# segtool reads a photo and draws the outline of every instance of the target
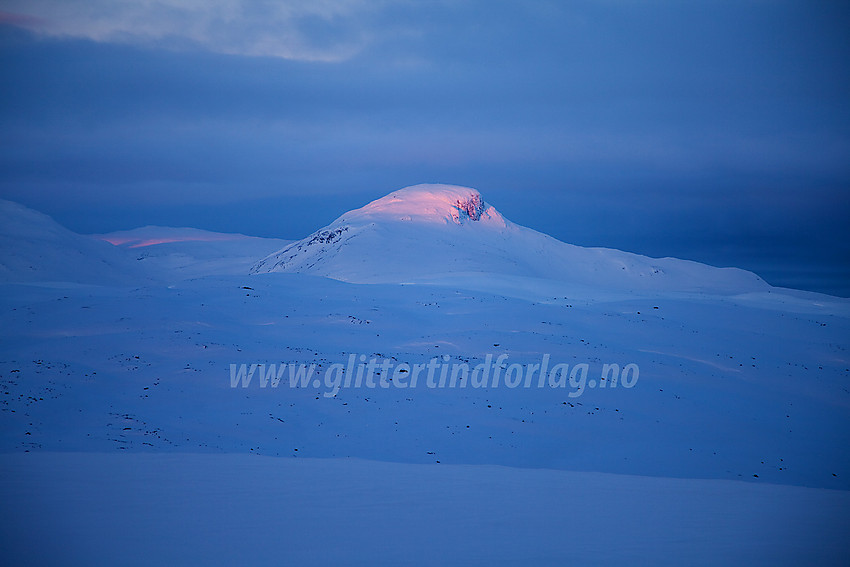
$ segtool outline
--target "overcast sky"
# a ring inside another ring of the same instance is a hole
[[[614,247],[655,256],[675,256],[754,269],[772,282],[850,295],[850,3],[842,2],[748,0],[722,1],[500,1],[311,0],[292,2],[225,0],[0,0],[0,195],[46,212],[73,230],[89,233],[159,224],[300,239],[345,212],[401,187],[429,181],[474,186],[509,219],[575,244]]]

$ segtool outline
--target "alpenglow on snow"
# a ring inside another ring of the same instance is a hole
[[[573,286],[609,290],[661,290],[728,294],[767,289],[768,285],[755,274],[735,268],[717,268],[694,262],[669,258],[657,259],[611,249],[574,246],[507,220],[474,189],[450,185],[424,184],[397,190],[358,209],[344,213],[332,223],[262,259],[251,268],[251,273],[292,272],[323,276],[355,283],[451,283],[464,287],[493,289],[494,280],[513,288],[539,289],[542,296]]]

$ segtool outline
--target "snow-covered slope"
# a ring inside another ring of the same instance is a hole
[[[0,282],[64,282],[94,284],[112,284],[136,281],[143,277],[138,270],[120,250],[95,238],[75,233],[58,224],[50,217],[14,202],[0,200]]]
[[[0,456],[0,494],[7,509],[19,511],[0,518],[0,556],[7,565],[86,567],[97,565],[193,567],[203,566],[302,567],[394,565],[419,566],[505,567],[622,566],[844,566],[850,492],[725,480],[673,479],[492,466],[404,464],[351,459],[289,459],[243,454],[131,454],[123,453],[43,452]],[[42,545],[45,533],[50,533],[50,545]]]
[[[250,272],[299,272],[359,283],[448,283],[459,287],[500,292],[539,290],[541,296],[573,293],[577,290],[636,290],[702,292],[726,294],[765,290],[770,287],[755,274],[734,268],[717,268],[693,262],[669,258],[656,259],[610,249],[580,247],[564,243],[542,233],[515,224],[506,219],[474,189],[447,185],[417,185],[396,191],[361,208],[344,214],[329,225],[257,262]]]

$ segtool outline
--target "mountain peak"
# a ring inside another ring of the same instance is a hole
[[[494,224],[504,227],[506,222],[496,209],[486,203],[478,191],[467,187],[439,184],[420,184],[397,190],[358,209],[348,212],[338,219],[338,223],[348,223],[360,220],[371,222],[376,221],[408,221],[462,225],[468,222],[483,222],[483,224]]]
[[[764,289],[767,285],[754,274],[729,268],[723,269],[670,258],[656,259],[615,250],[574,246],[506,220],[472,188],[431,184],[406,187],[341,216],[331,224],[257,262],[250,273],[289,272],[313,274],[356,283],[448,283],[471,289],[497,290],[501,293],[519,293],[524,297],[563,297],[570,293],[594,293],[598,290],[669,290],[693,292],[738,293]]]

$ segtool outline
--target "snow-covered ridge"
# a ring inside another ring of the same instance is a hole
[[[553,287],[561,294],[586,294],[589,290],[656,291],[673,291],[733,294],[769,289],[768,285],[755,274],[734,268],[717,268],[693,262],[668,258],[657,259],[610,249],[573,246],[507,220],[474,189],[449,185],[428,184],[404,188],[342,215],[329,225],[257,262],[250,273],[293,272],[319,275],[356,283],[416,283],[445,284],[493,291],[501,281],[506,284],[504,293],[526,297],[551,296]]]
[[[136,285],[165,280],[170,281],[209,275],[245,274],[257,258],[286,245],[289,241],[236,234],[211,232],[199,229],[150,226],[104,234],[82,235],[65,228],[48,216],[17,203],[0,200],[0,282],[65,282],[94,285]]]
[[[92,236],[110,243],[116,246],[121,246],[129,248],[140,248],[162,244],[167,244],[187,242],[226,242],[247,240],[254,237],[236,233],[222,233],[187,227],[165,227],[148,225],[148,226],[127,230],[117,231],[105,234],[97,234]]]
[[[193,228],[178,227],[147,226],[91,236],[111,244],[132,258],[136,265],[149,274],[169,280],[198,277],[209,275],[244,274],[257,259],[272,250],[279,249],[290,242],[285,240],[255,237],[237,233],[222,233]]]

